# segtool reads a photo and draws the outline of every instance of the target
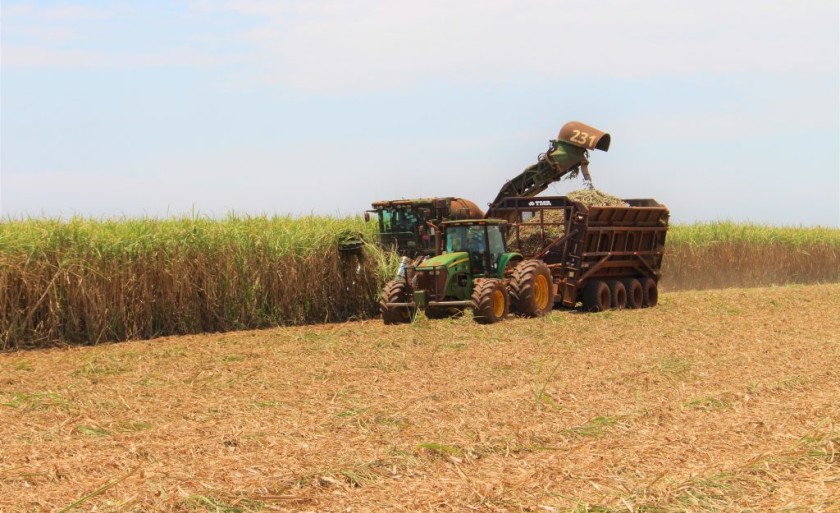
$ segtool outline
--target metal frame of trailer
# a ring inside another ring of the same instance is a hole
[[[574,307],[587,283],[593,280],[651,279],[658,283],[660,277],[669,217],[668,208],[652,199],[633,199],[623,200],[628,206],[590,207],[563,196],[531,198],[506,198],[491,206],[486,216],[508,220],[510,224],[507,244],[527,258],[542,260],[550,267],[556,291],[555,301],[567,307]],[[524,230],[530,232],[533,240],[535,230],[539,237],[537,249],[526,248],[521,237]],[[562,226],[562,236],[551,235],[559,232]]]

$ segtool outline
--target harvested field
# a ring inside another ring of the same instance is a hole
[[[656,309],[582,314],[560,310],[545,318],[478,326],[469,319],[419,322],[391,328],[374,321],[159,339],[151,341],[0,354],[0,511],[58,511],[88,496],[71,511],[525,511],[592,512],[838,511],[840,501],[840,284],[663,294]]]

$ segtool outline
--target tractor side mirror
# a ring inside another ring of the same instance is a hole
[[[365,211],[364,214],[364,218],[365,222],[369,222],[370,220],[370,213],[367,211]]]

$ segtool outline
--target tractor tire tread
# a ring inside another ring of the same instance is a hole
[[[482,278],[474,281],[474,287],[472,297],[473,318],[476,323],[483,324],[490,324],[501,321],[508,315],[510,302],[508,292],[501,280],[489,278]],[[493,306],[493,296],[497,289],[501,291],[505,299],[504,314],[496,317]]]
[[[528,317],[544,316],[552,311],[554,300],[554,289],[550,270],[544,262],[534,259],[521,261],[515,268],[509,283],[509,291],[512,309],[514,313]],[[548,280],[549,288],[549,294],[548,307],[541,309],[536,305],[535,292],[535,283],[536,277],[541,274]]]
[[[627,297],[627,308],[634,309],[642,308],[644,301],[644,293],[642,285],[638,279],[634,278],[627,278],[622,280],[626,289]]]
[[[622,280],[609,280],[607,283],[610,289],[612,308],[620,310],[627,308],[627,290]]]
[[[380,310],[383,320],[386,325],[410,323],[413,317],[413,309],[409,307],[389,307],[386,303],[393,302],[407,302],[408,298],[408,290],[406,282],[402,280],[392,280],[387,283],[383,289],[380,301]]]
[[[596,312],[603,311],[609,309],[611,305],[611,298],[612,294],[607,283],[601,280],[591,280],[584,286],[582,302],[585,311]],[[607,293],[610,298],[609,304],[604,304],[602,300],[603,288],[607,288]]]

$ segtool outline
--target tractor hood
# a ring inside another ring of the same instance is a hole
[[[456,252],[439,255],[426,260],[417,266],[417,270],[432,269],[430,268],[444,266],[448,268],[456,265],[460,263],[469,262],[469,254],[466,252]]]

